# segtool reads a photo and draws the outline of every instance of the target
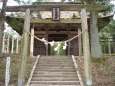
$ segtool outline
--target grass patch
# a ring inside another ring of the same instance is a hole
[[[95,63],[99,63],[99,64],[106,61],[108,58],[108,57],[103,56],[99,58],[97,58],[91,57],[91,62]]]

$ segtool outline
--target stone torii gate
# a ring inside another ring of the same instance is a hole
[[[39,5],[35,5],[19,6],[7,6],[7,12],[17,12],[21,11],[22,12],[26,12],[25,17],[24,25],[23,38],[23,47],[22,56],[22,60],[19,73],[18,86],[24,86],[25,74],[26,62],[27,56],[28,46],[28,42],[29,34],[25,31],[29,31],[30,29],[30,10],[31,12],[36,11],[52,11],[52,8],[55,7],[59,7],[61,11],[81,11],[81,23],[82,31],[85,30],[87,30],[83,33],[82,37],[83,35],[83,45],[84,61],[85,76],[86,84],[87,86],[92,85],[92,78],[91,74],[90,61],[90,51],[89,40],[88,29],[87,18],[87,14],[86,10],[89,11],[101,11],[105,9],[105,7],[100,5],[99,6],[95,5],[86,5],[75,3],[40,3]],[[33,41],[31,41],[31,48],[33,45]],[[34,33],[33,30],[32,33]],[[30,38],[33,39],[33,37]],[[32,50],[31,51],[32,53]]]

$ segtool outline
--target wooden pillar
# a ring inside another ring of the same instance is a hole
[[[47,44],[46,44],[46,54],[48,57],[49,53],[47,52],[51,52],[47,49],[49,49],[49,45]],[[46,34],[46,39],[48,42],[48,26],[46,26],[46,31],[47,29]]]
[[[48,56],[48,44],[46,44],[46,56]],[[48,41],[48,37],[47,38],[46,40]],[[48,34],[46,35],[48,36]]]
[[[16,54],[20,53],[19,52],[19,38],[17,36],[16,41]]]
[[[81,38],[81,34],[78,38],[79,48],[79,57],[81,57],[82,53],[82,47]],[[81,33],[81,29],[79,27],[78,30],[78,34]]]
[[[3,36],[2,48],[2,52],[5,53],[5,48],[4,50],[5,46],[5,32]]]
[[[3,3],[2,8],[0,12],[0,57],[4,56],[3,55],[2,53],[2,49],[3,45],[2,47],[3,37],[4,25],[5,21],[4,23],[5,19],[5,16],[7,3],[8,0],[2,0]]]
[[[85,75],[86,85],[88,86],[92,85],[92,78],[91,73],[90,60],[90,52],[89,39],[88,28],[87,19],[87,13],[85,8],[84,7],[81,11],[81,18],[82,26],[82,30],[88,29],[81,35],[83,36],[83,46],[84,60],[84,67]]]
[[[68,56],[70,56],[70,44],[72,43],[68,42]]]
[[[68,42],[68,56],[70,56],[70,46],[71,42]],[[70,39],[70,31],[71,31],[69,27],[68,28],[68,39]]]
[[[9,53],[9,39],[10,37],[8,33],[7,38],[7,52],[5,53]]]
[[[25,15],[24,28],[23,35],[23,39],[22,46],[23,44],[22,49],[22,54],[21,58],[22,56],[21,63],[19,73],[18,82],[18,86],[24,86],[25,78],[25,76],[26,72],[25,74],[26,70],[26,65],[28,50],[28,46],[29,38],[29,34],[25,31],[29,31],[30,29],[30,11],[31,10],[27,9]]]
[[[34,46],[34,35],[33,37],[34,33],[34,28],[32,28],[31,31],[31,37],[30,50],[30,56],[33,56]]]
[[[11,53],[14,53],[14,37],[12,35],[12,44]]]
[[[110,38],[108,38],[108,47],[109,55],[111,58],[111,47]]]

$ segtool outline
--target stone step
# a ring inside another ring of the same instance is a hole
[[[39,86],[82,86],[80,85],[49,85],[51,84],[47,85],[43,84],[39,84]],[[38,86],[38,84],[31,84],[28,86]]]
[[[51,72],[76,72],[76,70],[74,69],[56,69],[58,70],[54,69],[35,69],[35,72],[40,71],[44,72],[42,71]]]
[[[74,62],[57,62],[53,61],[55,62],[37,62],[40,64],[66,64],[71,63],[72,64]]]
[[[75,65],[65,64],[37,64],[37,66],[55,66],[53,67],[58,66],[65,66],[67,67],[70,66],[68,67],[73,66]]]
[[[69,64],[65,63],[61,64],[63,63],[39,63],[36,65],[40,66],[38,65],[54,65],[54,66],[58,65],[62,66],[60,65],[69,65],[67,66],[72,65],[74,64],[72,63],[67,63]]]
[[[33,77],[67,77],[65,78],[72,77],[76,77],[78,75],[74,74],[69,75],[63,74],[56,74],[58,75],[54,74],[33,74]]]
[[[58,68],[54,67],[53,68],[51,67],[47,67],[41,68],[43,67],[37,67],[36,70],[46,70],[44,69],[49,70],[58,70],[62,69],[69,70],[74,70],[76,68],[69,68],[65,67],[67,68],[61,67],[63,68],[56,67]]]
[[[57,65],[53,66],[53,65],[48,66],[44,65],[39,65],[35,68],[37,68],[41,67],[39,68],[43,67],[44,68],[49,67],[53,68],[51,67],[63,67],[61,68],[66,67],[74,67],[74,65],[68,65],[70,66],[64,65]]]
[[[64,56],[43,56],[39,59],[46,59],[51,58],[58,59],[67,58],[71,58],[71,55],[70,57]]]
[[[42,60],[37,63],[74,63],[72,61],[68,60],[56,60],[58,61],[54,60],[56,61],[52,60]]]
[[[54,72],[42,71],[38,71],[35,73],[33,74],[48,74],[48,75],[52,74],[50,75],[54,74],[59,75],[57,74],[66,75],[75,74],[76,76],[76,72],[57,72],[59,71]]]
[[[69,78],[63,77],[36,77],[32,78],[32,81],[79,81],[78,77],[67,77]]]
[[[31,84],[38,84],[38,86],[39,86],[39,84],[52,85],[80,85],[80,82],[78,81],[31,81]]]
[[[42,59],[72,59],[72,57],[59,57],[55,56],[57,57],[49,57],[39,58]]]
[[[43,57],[39,58],[39,60],[34,71],[34,73],[29,86],[80,86],[80,83],[78,77],[76,73],[76,70],[73,62],[71,57],[61,56],[41,56]]]
[[[50,68],[55,69],[63,69],[61,68],[66,69],[73,69],[74,68],[75,70],[75,67],[71,66],[72,67],[66,67],[60,66],[52,67],[48,66],[44,67],[46,66],[42,67],[43,66],[39,67],[39,66],[35,68],[38,69],[36,68],[43,69],[43,68],[50,69],[48,68],[52,69]]]

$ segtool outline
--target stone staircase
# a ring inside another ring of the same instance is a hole
[[[72,59],[72,57],[62,56],[43,56],[41,57],[40,57],[35,69],[29,86],[83,86],[82,82],[80,78],[80,75],[79,77],[75,67],[74,63]]]

